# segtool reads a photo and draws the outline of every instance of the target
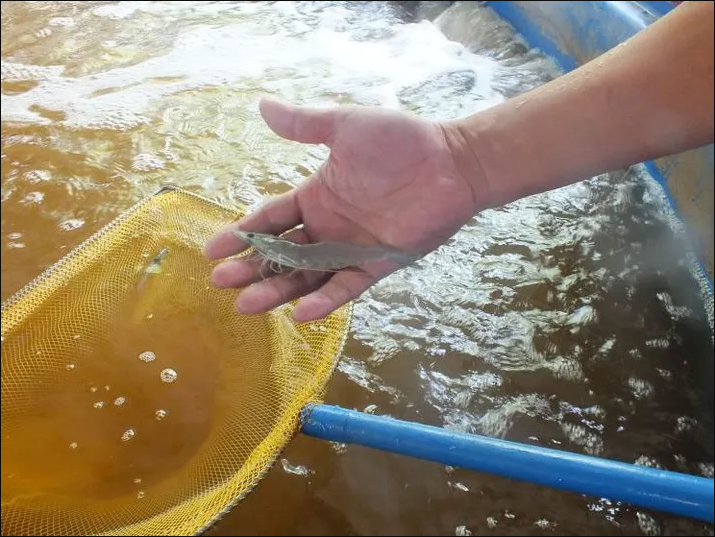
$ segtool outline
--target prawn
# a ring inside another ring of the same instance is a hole
[[[142,290],[150,274],[156,274],[161,272],[161,263],[166,256],[170,253],[168,248],[164,247],[160,251],[149,264],[145,269],[143,276],[137,286],[138,290]]]
[[[288,267],[293,269],[292,273],[298,270],[310,270],[328,272],[337,272],[348,267],[376,261],[392,260],[402,264],[412,263],[418,257],[389,247],[379,246],[361,246],[340,242],[322,242],[307,244],[298,244],[273,235],[237,230],[233,230],[235,235],[262,255],[273,271],[280,273],[282,267]]]

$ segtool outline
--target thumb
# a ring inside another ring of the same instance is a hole
[[[333,140],[337,126],[345,114],[345,110],[341,108],[324,109],[298,106],[271,98],[262,98],[259,104],[260,113],[267,124],[275,133],[284,138],[302,143],[325,144],[330,146]]]

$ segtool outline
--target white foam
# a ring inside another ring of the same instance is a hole
[[[473,93],[483,95],[483,107],[503,99],[490,86],[499,65],[495,60],[470,53],[463,46],[449,40],[431,22],[390,26],[388,21],[381,24],[392,33],[385,40],[361,40],[335,22],[340,19],[335,7],[301,17],[317,29],[307,33],[294,33],[284,8],[275,7],[271,17],[238,21],[218,28],[210,26],[190,28],[179,34],[168,52],[125,67],[110,68],[102,72],[71,78],[62,76],[63,67],[26,65],[10,61],[2,61],[2,80],[37,80],[40,84],[24,93],[2,96],[2,120],[42,124],[50,121],[30,108],[34,107],[63,113],[67,116],[60,123],[77,128],[128,129],[149,122],[163,97],[187,90],[214,85],[223,87],[240,86],[250,79],[261,79],[264,88],[298,100],[331,101],[325,94],[335,92],[354,94],[357,99],[394,107],[399,106],[397,95],[401,89],[420,83],[436,75],[457,70],[472,70],[479,73]],[[93,13],[108,17],[130,19],[140,11],[168,9],[167,17],[181,17],[182,11],[192,11],[200,2],[176,3],[162,9],[144,1],[96,7]]]

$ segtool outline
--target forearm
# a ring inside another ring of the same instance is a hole
[[[481,183],[474,188],[487,206],[500,205],[526,196],[555,188],[641,161],[664,156],[711,143],[713,138],[713,2],[687,2],[628,41],[589,63],[529,93],[467,118],[446,124],[447,135],[458,165],[467,180]]]

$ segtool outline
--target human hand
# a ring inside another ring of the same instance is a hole
[[[270,128],[284,138],[304,143],[325,144],[330,148],[330,156],[317,172],[294,190],[272,199],[255,212],[221,230],[206,244],[205,253],[210,260],[228,257],[248,248],[230,230],[237,229],[278,235],[292,229],[285,237],[294,242],[342,241],[355,244],[388,246],[409,253],[425,255],[443,243],[471,218],[485,203],[485,193],[480,185],[466,179],[458,172],[454,149],[460,145],[459,134],[441,124],[427,121],[406,113],[373,107],[346,106],[329,109],[313,109],[265,99],[260,102],[260,112]],[[237,300],[237,308],[244,313],[261,313],[302,296],[292,313],[296,322],[303,322],[325,317],[400,267],[396,261],[379,261],[335,272],[301,271],[291,275],[274,275],[262,281],[255,263],[239,259],[230,259],[218,265],[211,275],[216,286],[244,288]]]

